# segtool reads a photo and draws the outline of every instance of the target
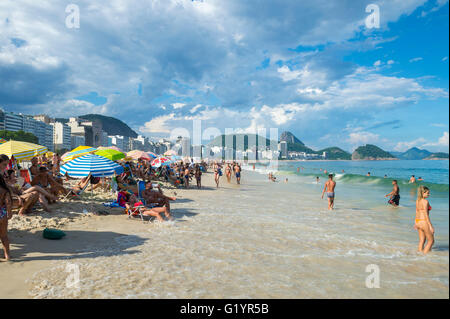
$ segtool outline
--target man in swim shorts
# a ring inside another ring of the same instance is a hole
[[[239,164],[236,164],[234,167],[235,174],[237,182],[237,184],[240,184],[241,172],[241,168]]]
[[[327,182],[325,183],[324,188],[322,194],[322,200],[325,192],[326,191],[327,192],[328,206],[328,207],[329,210],[333,210],[334,206],[334,202],[335,194],[334,189],[335,191],[336,182],[333,181],[333,174],[329,174],[328,176],[329,178]]]
[[[385,197],[391,196],[390,201],[389,199],[388,203],[395,207],[397,207],[399,204],[400,197],[399,193],[400,191],[397,182],[397,180],[393,180],[392,183],[393,186],[393,190],[388,194]]]

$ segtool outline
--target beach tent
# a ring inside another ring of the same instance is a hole
[[[97,151],[97,149],[89,146],[80,146],[65,154],[60,158],[65,162],[67,162],[72,160],[78,157],[88,154],[93,153]]]
[[[63,176],[67,173],[70,177],[77,178],[87,177],[90,173],[94,177],[106,177],[111,176],[115,174],[120,174],[124,172],[123,167],[112,161],[104,157],[92,154],[88,154],[77,158],[61,166],[60,172]]]
[[[102,156],[112,161],[116,161],[125,158],[125,154],[121,152],[111,149],[106,149],[102,150],[99,150],[93,154],[96,154],[94,155]]]
[[[135,160],[142,159],[149,160],[153,159],[145,152],[137,150],[134,150],[127,153],[127,157],[130,157]]]
[[[17,161],[29,160],[35,156],[39,156],[48,152],[48,149],[44,146],[39,145],[31,143],[19,141],[10,141],[0,145],[0,154],[4,154],[10,157],[14,155]]]

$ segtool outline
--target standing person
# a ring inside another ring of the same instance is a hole
[[[217,189],[219,186],[219,180],[221,175],[222,177],[222,173],[220,165],[216,162],[215,161],[213,168],[214,166],[214,178],[216,183]]]
[[[324,188],[322,194],[322,200],[325,192],[326,191],[327,192],[328,204],[328,208],[329,210],[333,210],[334,206],[334,202],[335,194],[334,189],[335,191],[336,182],[333,181],[333,174],[328,174],[329,180],[325,183]]]
[[[197,184],[198,189],[201,189],[201,179],[202,173],[200,168],[197,164],[197,166],[195,170],[195,176]]]
[[[2,243],[4,251],[4,256],[6,260],[10,260],[10,244],[9,239],[7,234],[8,228],[8,220],[12,218],[12,194],[3,177],[4,173],[9,161],[9,156],[2,154],[0,156],[0,239]]]
[[[39,174],[39,167],[40,167],[38,163],[39,163],[39,159],[37,157],[33,157],[31,160],[31,164],[32,164],[29,168],[29,170],[31,174],[31,178],[33,178],[37,175]]]
[[[415,183],[416,182],[415,175],[412,175],[410,179],[409,183]]]
[[[316,183],[318,184],[320,179],[319,176],[316,176]]]
[[[418,251],[427,254],[431,249],[434,243],[434,233],[435,231],[431,223],[429,216],[429,211],[432,209],[427,199],[430,195],[430,192],[428,188],[424,186],[419,186],[418,191],[416,203],[416,212],[415,223],[414,228],[418,231],[419,237],[419,242]]]
[[[186,164],[185,167],[184,172],[185,184],[185,188],[189,188],[189,184],[190,174],[189,164]]]
[[[239,164],[237,162],[234,168],[236,179],[237,180],[237,184],[240,184],[241,172],[241,168]]]
[[[227,163],[227,165],[225,169],[226,179],[227,177],[227,182],[230,183],[231,181],[231,167],[229,163]]]
[[[255,164],[253,164],[253,170],[255,170]]]
[[[397,180],[394,180],[392,181],[393,189],[389,194],[385,195],[385,197],[391,197],[388,203],[395,207],[399,206],[400,194],[399,196],[400,190],[398,186]]]

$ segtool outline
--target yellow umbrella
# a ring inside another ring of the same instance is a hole
[[[93,153],[97,151],[97,149],[89,146],[80,146],[74,149],[64,156],[62,158],[63,161],[66,162],[70,161],[78,157],[88,154]]]
[[[19,141],[10,141],[0,145],[0,154],[4,154],[10,157],[14,156],[16,160],[21,161],[25,160],[30,159],[35,156],[45,154],[49,150],[44,146],[31,143]]]

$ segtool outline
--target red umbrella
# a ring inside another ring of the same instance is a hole
[[[166,164],[166,165],[172,162],[169,158],[165,157],[160,157],[155,159],[151,162],[151,166],[154,167],[159,167],[164,164]]]

